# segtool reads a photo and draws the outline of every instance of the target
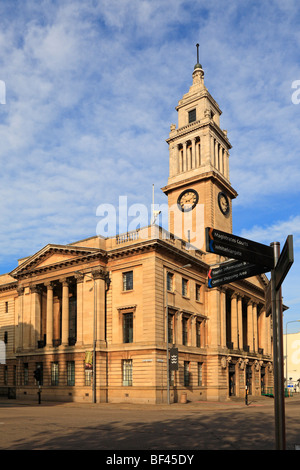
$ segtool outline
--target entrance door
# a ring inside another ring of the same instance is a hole
[[[246,368],[246,379],[247,393],[250,395],[252,395],[252,370],[250,365],[247,365]]]
[[[230,364],[229,367],[229,396],[235,396],[235,383],[236,379],[235,374],[235,366],[234,364]]]

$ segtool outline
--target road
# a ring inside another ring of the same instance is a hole
[[[6,450],[123,450],[145,450],[149,451],[162,450],[174,451],[179,450],[275,450],[274,413],[274,402],[272,398],[262,397],[249,402],[247,406],[243,401],[220,403],[199,402],[195,403],[163,405],[93,404],[21,403],[13,400],[0,399],[0,450]],[[287,450],[295,450],[300,443],[300,398],[286,398],[285,406]]]

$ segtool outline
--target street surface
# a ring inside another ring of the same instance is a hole
[[[171,451],[222,450],[275,450],[274,411],[274,399],[267,397],[261,397],[251,400],[250,396],[248,406],[242,401],[219,403],[200,402],[183,404],[153,405],[112,404],[43,403],[21,402],[17,400],[0,398],[0,450],[98,450],[115,451],[146,450],[150,451],[165,450]],[[285,399],[286,433],[286,450],[295,450],[300,443],[300,397],[291,397]]]

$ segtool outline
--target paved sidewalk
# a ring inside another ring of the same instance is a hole
[[[248,398],[248,406],[243,399],[234,399],[224,402],[207,402],[209,401],[154,405],[131,404],[127,403],[120,404],[66,403],[37,402],[0,398],[0,450],[120,450],[128,451],[132,449],[149,451],[161,449],[174,450],[182,449],[193,450],[274,450],[275,442],[274,399],[269,397]],[[287,449],[294,450],[296,445],[300,445],[300,397],[285,398],[287,441]]]

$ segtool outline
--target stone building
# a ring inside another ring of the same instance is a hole
[[[263,274],[218,288],[207,288],[207,277],[210,267],[227,259],[205,251],[205,227],[212,227],[232,233],[232,201],[237,195],[229,180],[229,151],[231,146],[226,133],[220,126],[221,109],[205,87],[203,68],[198,62],[194,68],[192,86],[178,103],[178,126],[172,124],[167,142],[169,147],[169,177],[163,191],[167,195],[169,226],[167,230],[155,225],[107,238],[98,236],[65,245],[49,244],[33,255],[21,260],[13,271],[0,277],[0,339],[5,346],[5,364],[0,364],[0,391],[22,398],[37,399],[38,384],[33,373],[39,369],[42,400],[154,403],[179,401],[183,396],[192,401],[229,399],[234,396],[244,397],[246,384],[250,395],[260,395],[264,388],[273,384],[271,317],[265,314],[265,292],[269,280]],[[173,371],[168,359],[171,347],[178,353],[178,369]]]

